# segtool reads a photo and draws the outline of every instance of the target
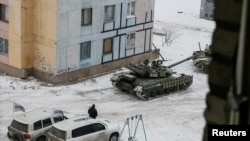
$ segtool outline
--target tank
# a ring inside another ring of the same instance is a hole
[[[194,55],[199,54],[199,55],[193,58],[193,64],[196,68],[197,70],[201,72],[208,73],[208,68],[211,61],[211,53],[210,46],[209,46],[205,48],[205,50],[194,51],[193,54]]]
[[[143,62],[139,63],[130,63],[125,67],[130,70],[127,72],[123,72],[116,74],[115,74],[110,78],[110,82],[111,80],[113,86],[123,91],[126,91],[133,95],[135,95],[141,99],[143,100],[147,100],[152,99],[160,95],[167,94],[171,92],[173,92],[186,89],[191,85],[193,81],[193,77],[192,75],[188,75],[181,73],[179,74],[173,71],[171,68],[182,63],[191,59],[192,59],[198,55],[199,54],[196,54],[168,66],[164,66],[162,60],[153,61],[151,62],[147,60]]]

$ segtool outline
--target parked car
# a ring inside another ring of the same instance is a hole
[[[29,112],[24,113],[15,117],[12,121],[10,125],[8,127],[8,134],[7,132],[8,137],[13,139],[15,141],[45,141],[46,139],[45,133],[52,127],[52,125],[56,123],[64,120],[67,119],[61,110],[55,109],[57,110],[50,109],[40,108]]]
[[[108,120],[102,119],[95,119],[88,117],[81,116],[81,117],[72,118],[53,125],[53,127],[48,131],[47,136],[48,141],[118,141],[119,137],[120,129],[118,125]]]

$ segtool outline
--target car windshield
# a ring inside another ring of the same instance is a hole
[[[15,120],[13,120],[11,124],[12,127],[23,132],[28,132],[28,125],[26,124],[21,123]]]
[[[54,127],[52,127],[49,131],[51,134],[61,139],[65,139],[65,136],[66,132],[58,129]]]

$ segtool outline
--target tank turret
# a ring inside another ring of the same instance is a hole
[[[195,51],[194,50],[193,55],[199,54],[201,55],[196,56],[198,57],[193,58],[193,64],[197,69],[198,70],[201,72],[208,73],[208,67],[211,61],[211,51],[210,46],[208,46],[203,50]]]
[[[149,64],[149,60],[146,60],[142,63],[130,63],[126,66],[125,66],[126,68],[143,77],[150,77],[155,78],[166,77],[175,73],[171,68],[180,64],[191,59],[195,58],[201,54],[197,53],[189,57],[177,62],[172,64],[168,66],[161,65],[163,64],[163,61],[161,60],[152,61],[150,66]]]
[[[114,86],[124,91],[126,91],[137,96],[142,99],[145,100],[156,97],[156,96],[166,94],[170,92],[186,89],[187,88],[192,84],[193,80],[193,76],[184,74],[179,74],[173,71],[171,68],[184,62],[194,58],[198,56],[200,54],[196,54],[189,57],[168,66],[164,66],[162,60],[152,61],[151,64],[149,60],[145,60],[144,62],[138,63],[130,63],[125,67],[131,71],[127,72],[123,72],[118,74],[116,74],[110,79],[113,85]]]

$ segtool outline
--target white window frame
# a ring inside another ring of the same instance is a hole
[[[129,1],[127,5],[127,17],[135,17],[135,4],[136,6],[135,1],[131,1],[133,2]]]
[[[82,21],[81,25],[84,26],[91,25],[92,23],[92,8],[84,8],[86,9],[82,9]]]
[[[104,21],[106,22],[110,22],[115,20],[115,5],[109,5],[105,6],[105,11],[104,12],[105,16],[104,19],[105,17]]]
[[[135,44],[136,34],[135,32],[131,33],[128,33],[126,39],[127,39],[126,44],[126,49],[130,49],[135,48]]]

